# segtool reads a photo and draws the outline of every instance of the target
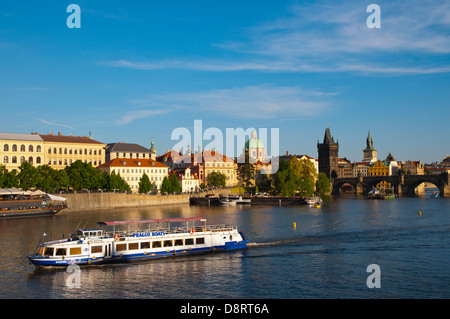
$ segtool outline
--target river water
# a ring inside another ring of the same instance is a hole
[[[342,196],[330,199],[319,208],[304,206],[281,207],[275,206],[247,207],[208,207],[181,205],[125,209],[61,212],[55,216],[22,219],[0,220],[0,298],[29,299],[71,298],[196,299],[277,299],[344,298],[348,299],[417,298],[450,298],[450,200],[446,198],[398,198],[394,200],[368,200],[361,197]],[[208,224],[237,224],[250,242],[248,249],[242,251],[178,257],[132,263],[81,267],[80,288],[69,287],[66,282],[70,274],[63,269],[37,269],[28,263],[26,256],[33,252],[43,232],[56,239],[63,234],[73,233],[78,224],[94,227],[98,221],[185,217],[201,216],[208,219]],[[373,274],[366,268],[374,264],[379,266],[377,281],[379,288],[368,288],[367,279]]]

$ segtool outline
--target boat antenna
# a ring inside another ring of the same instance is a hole
[[[88,219],[82,229],[84,230],[86,226],[89,221]]]
[[[76,228],[78,230],[80,225],[82,221],[82,218]]]

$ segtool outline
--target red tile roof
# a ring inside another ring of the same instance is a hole
[[[97,144],[104,144],[104,143],[94,140],[86,136],[82,137],[78,136],[73,136],[55,135],[51,134],[47,135],[38,134],[45,142],[49,142],[70,143],[76,143]]]
[[[102,164],[102,165],[98,166],[99,168],[114,167],[151,167],[168,168],[168,166],[158,162],[151,159],[132,159],[116,158]]]

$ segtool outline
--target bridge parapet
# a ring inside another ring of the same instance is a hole
[[[333,194],[339,194],[339,189],[345,184],[350,184],[358,193],[358,189],[362,189],[362,194],[367,194],[377,184],[382,181],[386,181],[392,185],[396,194],[399,195],[404,194],[415,195],[415,188],[422,183],[426,182],[434,184],[440,191],[440,195],[443,196],[446,194],[450,195],[450,178],[449,174],[444,173],[439,175],[404,175],[382,176],[370,176],[346,178],[337,178],[333,180]]]

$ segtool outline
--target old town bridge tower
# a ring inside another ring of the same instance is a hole
[[[339,157],[338,159],[339,144],[338,142],[334,142],[334,138],[331,136],[330,129],[326,127],[323,143],[317,142],[318,153],[319,169],[319,173],[324,172],[330,180],[332,180],[338,177],[339,167]]]

